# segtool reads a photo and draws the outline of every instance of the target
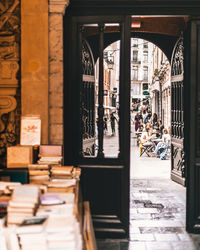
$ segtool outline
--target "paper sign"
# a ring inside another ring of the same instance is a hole
[[[40,145],[41,141],[41,121],[40,117],[36,116],[33,117],[29,116],[25,116],[21,118],[21,127],[20,144],[23,145]]]

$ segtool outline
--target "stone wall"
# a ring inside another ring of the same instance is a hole
[[[49,79],[48,73],[49,69],[48,64],[49,64],[48,59],[48,0],[35,0],[33,1],[21,0],[21,104],[22,116],[37,115],[41,116],[41,144],[48,144],[48,127],[49,123],[48,110],[48,101]]]
[[[166,88],[162,93],[162,108],[164,112],[163,123],[166,128],[169,128],[167,127],[171,126],[171,94],[170,87]]]
[[[66,6],[69,4],[69,0],[50,0],[49,3],[49,144],[63,144],[63,14],[64,16]]]

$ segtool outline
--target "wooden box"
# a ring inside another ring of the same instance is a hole
[[[33,163],[33,147],[31,146],[24,146],[18,145],[16,146],[12,146],[7,148],[7,168],[27,167],[29,163],[30,164]]]

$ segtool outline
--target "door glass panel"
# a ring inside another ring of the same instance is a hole
[[[87,39],[90,33],[97,32],[98,24],[88,24],[86,25],[80,26],[79,30],[80,34],[79,33],[80,41],[80,54],[81,60],[80,73],[81,71],[80,80],[80,122],[81,126],[80,143],[80,151],[83,157],[90,156],[95,157],[95,141],[96,139],[95,120],[95,76],[94,59],[92,51],[89,43]]]
[[[81,66],[80,67],[80,122],[81,126],[80,137],[80,153],[83,157],[92,158],[97,157],[117,158],[119,153],[119,126],[118,128],[119,117],[118,113],[119,107],[119,82],[120,48],[120,41],[112,43],[109,39],[110,33],[113,29],[119,31],[119,24],[115,23],[108,23],[104,24],[89,24],[81,25],[79,29]]]
[[[104,153],[106,157],[117,157],[119,152],[119,129],[118,125],[119,119],[119,76],[120,52],[120,40],[109,45],[104,51],[104,124]]]

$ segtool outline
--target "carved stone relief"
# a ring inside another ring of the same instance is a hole
[[[16,123],[16,115],[17,109],[16,93],[19,86],[19,81],[17,78],[17,74],[19,70],[19,53],[20,31],[20,0],[0,0],[0,156],[1,166],[5,167],[6,161],[6,147],[15,144],[17,140],[16,129],[17,124]]]

